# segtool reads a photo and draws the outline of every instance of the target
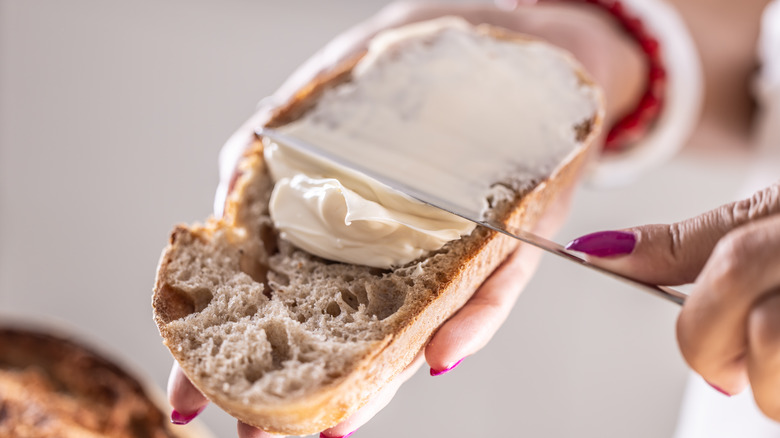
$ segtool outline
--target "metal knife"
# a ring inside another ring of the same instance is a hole
[[[445,199],[429,192],[423,187],[394,178],[391,171],[385,173],[374,170],[317,146],[269,128],[257,128],[256,133],[260,136],[281,143],[298,151],[314,155],[359,172],[409,196],[431,206],[444,210],[492,230],[511,237],[603,274],[680,305],[684,303],[687,295],[669,287],[645,283],[593,264],[559,244],[537,235],[523,230],[508,230],[500,223],[482,220],[479,212],[458,203],[456,199]]]

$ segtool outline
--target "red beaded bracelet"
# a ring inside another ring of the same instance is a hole
[[[543,0],[547,2],[564,2],[589,4],[601,8],[610,14],[622,27],[626,31],[627,35],[639,45],[646,56],[648,63],[646,87],[641,99],[633,110],[618,120],[608,130],[604,146],[604,150],[608,152],[615,152],[625,150],[645,133],[653,122],[657,119],[663,104],[666,85],[666,72],[660,54],[660,46],[658,40],[649,34],[640,19],[629,14],[620,1],[612,0]]]

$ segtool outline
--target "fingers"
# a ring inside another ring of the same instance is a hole
[[[751,362],[752,346],[750,342],[755,339],[759,348],[756,353],[763,356],[771,356],[773,347],[770,335],[774,330],[774,325],[768,323],[767,311],[762,305],[774,305],[773,301],[763,301],[780,286],[780,215],[775,215],[743,226],[731,232],[718,243],[700,276],[678,319],[677,332],[680,349],[688,364],[706,380],[730,394],[736,394],[746,386],[748,378],[747,365]],[[780,318],[780,314],[775,314],[773,318]]]
[[[669,225],[649,225],[628,229],[623,232],[604,232],[587,235],[570,242],[566,248],[587,253],[592,262],[645,282],[669,285],[691,283],[696,279],[719,241],[732,230],[745,224],[780,212],[780,185],[776,184],[754,194],[751,198],[722,206],[697,217]]]
[[[747,357],[747,372],[757,404],[768,417],[780,421],[780,289],[775,289],[774,294],[760,302],[750,313],[748,328],[748,339],[749,349]]]
[[[181,369],[177,362],[174,362],[168,381],[168,393],[169,401],[173,409],[171,416],[171,421],[175,424],[187,424],[199,414],[207,405],[208,401],[191,383]]]
[[[459,311],[439,328],[425,349],[426,362],[431,366],[431,375],[437,375],[450,370],[464,358],[483,348],[494,335],[506,319],[518,297],[538,265],[541,254],[537,249],[522,245],[498,268]]]
[[[187,424],[200,414],[207,405],[208,401],[191,383],[181,369],[177,362],[174,362],[168,381],[168,391],[169,401],[174,410],[171,417],[172,423],[181,425]],[[238,434],[239,438],[264,438],[279,437],[248,425],[239,421],[237,427]]]
[[[402,384],[412,377],[423,363],[423,355],[421,351],[414,361],[402,372],[397,376],[387,385],[380,390],[370,401],[354,414],[344,421],[333,427],[322,432],[321,436],[328,438],[344,437],[349,435],[371,419],[390,402]]]

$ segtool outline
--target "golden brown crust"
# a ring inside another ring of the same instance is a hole
[[[176,294],[165,281],[169,266],[183,246],[194,239],[207,239],[218,230],[226,230],[241,222],[242,189],[257,175],[247,172],[239,176],[234,192],[229,196],[224,217],[203,226],[177,227],[160,261],[154,295],[155,318],[161,333],[171,351],[193,383],[210,399],[236,418],[272,433],[289,434],[311,434],[329,428],[348,417],[368,401],[373,394],[410,364],[436,328],[465,303],[479,286],[517,246],[517,240],[483,230],[471,237],[467,253],[452,271],[442,273],[425,300],[416,303],[383,340],[377,342],[367,355],[355,365],[354,369],[342,378],[303,399],[287,401],[273,405],[248,405],[202,386],[184,352],[175,348],[165,324],[192,309],[188,303],[176,303]],[[547,179],[518,199],[513,209],[506,211],[503,218],[509,227],[532,228],[553,200],[574,185],[584,160],[586,147],[583,147]],[[296,119],[312,104],[323,90],[345,80],[358,59],[349,59],[333,71],[323,74],[297,93],[295,99],[278,110],[267,125],[272,126],[282,125]],[[262,168],[262,144],[256,139],[246,152],[242,166]],[[497,38],[526,41],[531,38],[488,26],[481,26],[480,30]],[[585,144],[591,144],[601,122],[599,114],[590,123]],[[584,82],[591,83],[584,73],[579,72]]]
[[[41,332],[0,326],[0,437],[61,437],[172,438],[183,435],[174,434],[166,417],[135,378],[108,360],[76,343]]]

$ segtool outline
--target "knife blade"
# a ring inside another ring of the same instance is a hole
[[[684,304],[688,295],[669,287],[642,282],[619,273],[591,263],[576,253],[555,242],[530,232],[520,229],[510,231],[501,223],[481,219],[481,213],[458,203],[456,199],[447,199],[429,192],[423,187],[394,178],[392,172],[379,172],[375,170],[325,149],[270,128],[261,127],[255,130],[257,135],[282,144],[300,152],[314,155],[359,172],[393,189],[403,193],[423,203],[449,212],[479,225],[538,248],[574,263],[635,287],[644,291],[680,305]]]

